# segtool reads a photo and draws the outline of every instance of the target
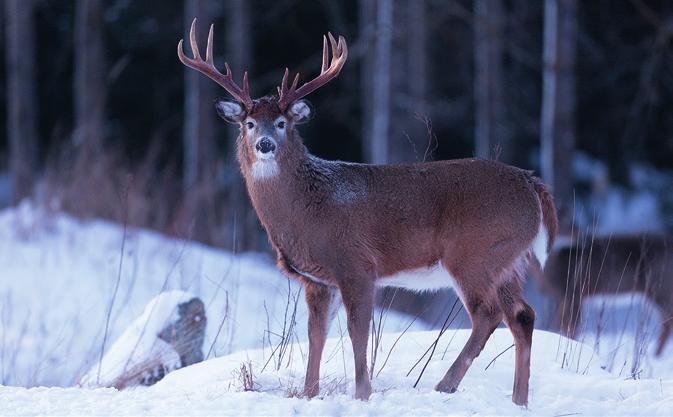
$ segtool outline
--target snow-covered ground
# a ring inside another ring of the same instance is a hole
[[[433,392],[432,387],[441,379],[469,335],[467,330],[448,330],[443,336],[417,388],[413,388],[424,360],[405,376],[437,336],[437,331],[426,331],[418,321],[398,341],[386,363],[386,357],[397,340],[397,333],[413,322],[411,318],[389,313],[377,358],[371,402],[353,401],[353,368],[343,309],[333,325],[323,361],[321,398],[306,400],[293,396],[302,388],[306,356],[306,309],[299,286],[279,274],[268,257],[252,254],[237,255],[142,230],[125,230],[118,225],[102,221],[79,221],[66,215],[45,213],[26,204],[0,213],[0,415],[41,414],[199,414],[360,414],[383,415],[418,414],[597,415],[673,415],[673,342],[659,359],[652,357],[652,345],[638,343],[630,328],[623,334],[601,334],[599,352],[589,331],[583,344],[539,330],[535,331],[529,410],[518,407],[510,402],[514,363],[513,339],[506,329],[498,329],[470,370],[457,393],[450,395]],[[203,299],[207,316],[205,362],[170,373],[158,385],[127,390],[71,388],[99,359],[107,324],[106,353],[115,350],[115,342],[136,318],[148,315],[147,302],[169,290],[184,290]],[[241,366],[245,364],[252,370],[253,392],[242,392]],[[289,335],[290,344],[274,351],[283,332]],[[656,339],[655,333],[643,337],[643,341]],[[643,328],[652,333],[651,323]]]
[[[256,254],[236,255],[195,243],[170,238],[145,230],[125,230],[118,225],[103,221],[82,221],[63,214],[47,213],[28,204],[0,212],[0,385],[31,386],[71,386],[99,360],[107,319],[107,312],[112,304],[105,350],[106,354],[121,334],[143,311],[150,300],[166,290],[183,290],[200,297],[206,306],[207,324],[204,351],[207,357],[215,357],[242,349],[261,347],[264,340],[275,346],[284,326],[291,323],[294,303],[297,299],[296,325],[291,333],[294,341],[306,340],[306,307],[299,285],[280,274],[270,258]],[[411,319],[391,314],[386,322],[386,330],[402,331]],[[339,334],[339,324],[345,329],[344,308],[332,329],[332,335]],[[412,329],[424,329],[420,323],[415,323]]]
[[[556,358],[560,336],[542,331],[535,331],[529,409],[515,406],[510,400],[514,361],[513,348],[494,359],[511,345],[512,338],[506,329],[498,329],[473,365],[456,393],[447,395],[433,391],[433,386],[443,375],[469,335],[467,330],[448,331],[443,337],[417,388],[412,388],[424,362],[406,376],[407,372],[436,337],[436,332],[417,332],[405,334],[400,340],[382,371],[382,362],[397,338],[396,334],[385,334],[382,346],[382,353],[373,383],[374,392],[369,402],[365,403],[352,399],[353,377],[350,347],[338,338],[331,339],[326,346],[323,364],[321,398],[308,400],[291,396],[302,386],[306,344],[298,345],[294,360],[277,371],[270,367],[260,372],[270,352],[261,350],[243,351],[214,359],[173,372],[153,387],[121,391],[110,389],[40,388],[0,388],[0,414],[99,415],[334,415],[589,415],[670,415],[673,411],[673,379],[631,379],[619,378],[603,370],[585,345],[586,353],[578,369],[562,369]],[[242,363],[252,368],[254,392],[244,392],[239,373]]]

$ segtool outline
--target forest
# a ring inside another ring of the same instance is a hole
[[[350,46],[349,62],[336,82],[311,97],[316,117],[301,130],[310,151],[323,158],[379,163],[393,163],[469,157],[492,158],[534,171],[552,186],[566,226],[584,216],[571,212],[583,202],[593,201],[613,186],[629,195],[644,188],[656,194],[659,223],[668,230],[673,226],[673,197],[669,197],[673,150],[673,72],[671,3],[664,1],[444,1],[428,0],[296,1],[242,1],[169,0],[158,4],[120,0],[12,0],[4,1],[0,82],[0,167],[6,172],[1,202],[8,206],[28,197],[45,201],[83,217],[103,217],[151,228],[230,249],[262,250],[267,242],[248,203],[233,152],[237,132],[218,119],[211,103],[227,94],[213,82],[182,66],[174,53],[178,39],[185,37],[192,19],[197,16],[201,42],[211,22],[215,24],[215,63],[221,68],[228,61],[236,77],[248,70],[253,97],[273,93],[286,66],[306,80],[318,72],[322,35],[327,31],[344,36]],[[631,231],[650,227],[652,220],[645,218],[642,226],[629,219]],[[592,203],[584,211],[595,215]]]

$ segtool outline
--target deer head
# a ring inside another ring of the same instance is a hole
[[[301,141],[295,133],[295,125],[309,121],[312,112],[310,104],[302,98],[324,85],[337,76],[347,59],[348,51],[344,38],[340,36],[337,42],[330,32],[323,40],[322,68],[318,76],[298,88],[299,72],[288,87],[289,70],[286,68],[281,84],[277,89],[277,95],[254,99],[250,98],[247,71],[243,76],[243,88],[234,82],[230,66],[225,62],[225,75],[215,68],[213,60],[213,25],[211,25],[208,37],[205,60],[202,59],[196,41],[195,18],[190,29],[190,42],[193,58],[186,57],[183,50],[183,40],[178,43],[178,56],[183,64],[204,74],[220,85],[232,96],[234,100],[217,100],[216,107],[218,114],[227,122],[240,125],[239,144],[239,157],[244,167],[244,172],[247,168],[254,179],[270,178],[278,173],[278,160],[293,149],[304,148],[297,143]],[[332,60],[328,59],[331,48]]]

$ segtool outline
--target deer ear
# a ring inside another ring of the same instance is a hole
[[[306,122],[311,118],[313,112],[311,106],[309,102],[305,100],[298,100],[291,105],[288,111],[288,116],[292,119],[295,124],[298,124]]]
[[[216,109],[219,116],[226,121],[230,123],[240,123],[245,119],[247,115],[245,110],[239,103],[225,100],[217,100],[215,104]]]

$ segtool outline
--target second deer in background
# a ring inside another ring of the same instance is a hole
[[[673,327],[673,244],[673,240],[667,237],[641,234],[642,235],[603,236],[572,243],[567,246],[555,249],[550,256],[543,274],[535,275],[544,291],[555,300],[555,325],[569,336],[576,336],[577,327],[581,320],[581,309],[583,301],[592,296],[611,296],[626,293],[640,293],[656,306],[661,316],[661,329],[656,350],[657,355],[661,354]]]

